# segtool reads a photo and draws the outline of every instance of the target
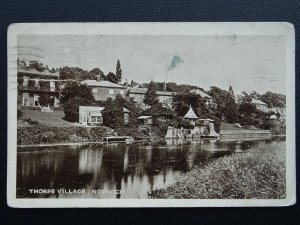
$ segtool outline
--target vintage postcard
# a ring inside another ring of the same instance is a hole
[[[7,201],[9,206],[30,208],[43,207],[197,207],[242,206],[287,206],[295,203],[295,41],[293,25],[288,23],[38,23],[34,24],[11,24],[8,29],[8,133]]]

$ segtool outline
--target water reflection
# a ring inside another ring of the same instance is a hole
[[[129,146],[124,144],[72,146],[61,146],[25,148],[19,149],[17,164],[17,197],[24,198],[147,198],[147,192],[157,188],[163,188],[175,182],[177,176],[190,170],[196,165],[202,165],[214,158],[229,154],[238,149],[245,150],[258,143],[254,141],[244,142],[218,142],[214,140],[189,141],[175,140],[168,140],[164,143],[160,144],[134,144]],[[41,194],[43,193],[33,193],[31,189],[55,189],[53,193]],[[64,190],[84,189],[85,194],[74,194]],[[279,139],[261,142],[284,141]]]

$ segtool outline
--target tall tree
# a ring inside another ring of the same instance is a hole
[[[231,86],[229,86],[229,92],[228,90],[227,96],[225,102],[225,107],[223,112],[226,119],[229,123],[233,123],[237,121],[237,106],[235,102],[235,98],[233,90]]]
[[[79,106],[85,106],[93,104],[94,100],[95,100],[92,91],[88,86],[75,82],[71,82],[66,84],[61,93],[61,102],[63,106],[64,111],[66,120],[74,122],[78,122],[79,116]]]
[[[153,81],[152,80],[149,84],[148,89],[146,93],[143,101],[146,105],[151,106],[157,105],[159,104],[159,100],[157,95],[156,92],[156,87]]]
[[[232,99],[235,100],[235,97],[234,92],[231,85],[229,87],[229,93]]]
[[[122,72],[121,65],[119,59],[117,60],[116,69],[116,78],[118,83],[120,83],[122,79]]]

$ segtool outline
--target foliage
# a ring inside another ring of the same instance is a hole
[[[152,80],[149,84],[148,88],[143,101],[145,104],[151,107],[152,106],[157,105],[159,104],[159,100],[157,95],[156,93],[157,89],[155,84]]]
[[[285,145],[285,143],[277,144],[263,144],[256,146],[244,153],[236,153],[230,156],[222,157],[210,162],[203,167],[197,167],[193,169],[188,173],[180,177],[180,180],[175,184],[170,186],[165,189],[160,189],[152,191],[149,195],[150,198],[195,199],[276,199],[284,199],[286,195]]]
[[[18,120],[23,117],[23,113],[21,109],[17,109],[17,118]]]
[[[170,109],[166,108],[161,105],[153,105],[153,106],[145,110],[142,114],[146,116],[160,117],[164,117],[169,118],[174,117],[174,112]]]
[[[192,89],[198,88],[204,91],[203,89],[193,85],[183,84],[177,84],[173,82],[167,82],[169,83],[161,82],[154,82],[155,86],[157,87],[157,91],[164,91],[165,89],[164,85],[165,86],[166,84],[166,91],[172,92],[185,93]],[[142,86],[146,88],[148,88],[149,84],[148,83],[144,83]]]
[[[231,123],[235,123],[237,120],[237,106],[235,102],[235,98],[233,90],[231,86],[230,86],[228,91],[227,96],[225,100],[225,109],[223,110],[223,114],[228,122]]]
[[[285,107],[286,105],[286,96],[280,93],[275,93],[268,91],[260,96],[260,100],[268,104],[268,107]]]
[[[117,85],[118,81],[118,80],[116,76],[113,72],[109,72],[106,77],[106,80],[112,82],[112,83],[116,83]]]
[[[39,61],[33,60],[35,61],[30,61],[28,67],[26,68],[30,69],[34,69],[40,72],[43,72],[45,70],[45,66],[41,63],[37,62]]]
[[[79,97],[80,96],[76,96],[71,98],[63,105],[65,116],[65,118],[64,119],[71,122],[78,122],[79,120],[79,106],[88,106],[92,104],[92,103],[91,99]]]
[[[121,65],[119,59],[117,60],[116,69],[116,78],[118,83],[120,83],[122,79],[122,72]]]
[[[74,97],[85,99],[88,103],[92,103],[95,100],[91,88],[86,85],[84,85],[74,81],[75,82],[67,82],[65,86],[61,92],[61,98],[60,100],[62,104],[64,104],[72,98],[76,98]]]
[[[59,73],[60,75],[60,79],[73,79],[78,81],[82,81],[88,79],[96,79],[95,74],[77,67],[70,67],[66,66],[62,68],[61,68]],[[93,72],[95,72],[94,70]]]
[[[187,92],[188,93],[179,94],[181,93],[173,95],[172,103],[172,107],[175,111],[178,117],[179,116],[183,116],[188,112],[190,105],[198,117],[208,112],[208,110],[205,104],[206,100],[207,99],[203,98],[198,94]]]
[[[28,89],[34,90],[37,89],[35,85],[35,81],[33,80],[29,80],[28,83],[28,87],[27,85]]]
[[[106,106],[103,111],[102,109],[103,120],[103,124],[106,126],[113,127],[113,128],[120,127],[124,126],[124,117],[123,106],[120,102],[123,96],[117,95],[115,100],[112,101],[111,99],[106,102]]]
[[[38,100],[40,105],[43,106],[48,106],[51,102],[50,95],[46,93],[41,93],[39,98]]]
[[[40,88],[38,89],[43,90],[50,91],[50,82],[48,81],[39,81],[39,84]]]
[[[86,128],[80,127],[50,127],[38,125],[31,127],[26,127],[18,128],[17,133],[17,145],[26,144],[59,143],[63,143],[80,142],[89,141],[91,138],[88,133]]]

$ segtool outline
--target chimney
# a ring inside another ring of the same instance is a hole
[[[96,79],[99,83],[101,80],[101,75],[96,75]]]

